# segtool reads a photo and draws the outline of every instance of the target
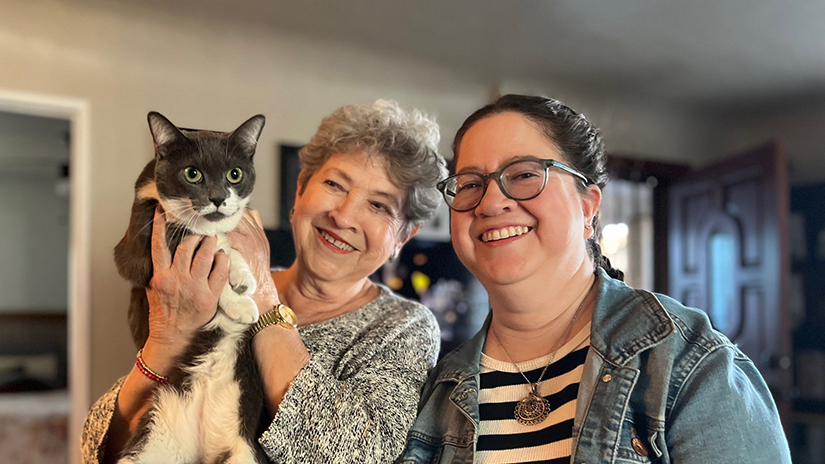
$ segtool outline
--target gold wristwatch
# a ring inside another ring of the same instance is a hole
[[[263,329],[273,324],[278,324],[289,329],[297,329],[298,321],[296,316],[291,308],[283,304],[278,304],[276,307],[260,316],[258,322],[252,327],[251,332],[253,336]]]

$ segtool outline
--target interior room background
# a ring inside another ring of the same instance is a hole
[[[822,285],[825,239],[820,187],[825,180],[825,82],[810,73],[825,66],[825,41],[816,31],[794,26],[803,17],[825,17],[821,3],[797,1],[790,5],[700,2],[696,8],[706,15],[699,23],[689,7],[658,6],[639,1],[608,6],[601,2],[415,2],[269,2],[73,0],[4,0],[0,10],[0,192],[18,206],[3,205],[0,232],[26,245],[0,247],[0,262],[13,264],[0,270],[0,329],[28,340],[10,347],[0,343],[0,380],[40,380],[36,388],[81,388],[78,398],[31,396],[43,406],[41,414],[21,405],[20,397],[0,396],[0,439],[30,452],[43,439],[60,446],[42,452],[60,462],[77,462],[78,431],[90,403],[130,369],[135,351],[125,317],[130,285],[116,273],[111,252],[127,225],[135,178],[153,153],[145,113],[157,109],[179,125],[228,130],[255,113],[268,117],[256,157],[257,183],[252,202],[272,235],[284,231],[282,149],[300,146],[310,138],[322,118],[340,105],[391,98],[434,114],[441,126],[441,152],[449,158],[451,138],[466,116],[501,93],[532,93],[553,96],[588,115],[602,130],[610,153],[617,155],[613,171],[616,182],[605,190],[603,244],[634,284],[668,291],[656,264],[655,227],[657,189],[671,181],[667,173],[683,174],[719,163],[727,157],[776,141],[788,168],[790,278],[784,287],[794,339],[788,358],[764,361],[791,365],[793,407],[785,418],[798,462],[825,462],[825,406]],[[427,298],[445,328],[445,348],[467,336],[485,315],[483,293],[468,275],[440,279],[443,267],[454,268],[443,213],[440,224],[431,224],[394,268],[383,268],[375,278],[396,285],[412,296]],[[23,101],[47,101],[69,97],[85,108],[83,166],[73,166],[79,153],[69,153],[77,121],[32,117]],[[72,230],[86,237],[87,304],[77,309],[66,304]],[[29,139],[55,146],[62,154],[44,159],[40,144],[21,148],[22,122],[37,134]],[[86,179],[83,210],[70,210],[73,179]],[[640,33],[654,33],[641,48],[626,48],[620,38]],[[30,443],[11,424],[22,417],[32,426]],[[765,40],[758,56],[743,42]],[[72,359],[70,346],[80,346],[88,359]],[[689,62],[710,57],[714,72]],[[458,309],[455,295],[468,289],[469,295]],[[657,17],[656,28],[642,27],[649,15]],[[770,74],[772,86],[761,86],[760,77]],[[512,66],[507,54],[521,60],[522,68]],[[701,39],[708,32],[719,41],[710,44]],[[763,60],[761,56],[784,57],[788,62]],[[73,317],[83,330],[70,333]],[[71,365],[89,366],[72,373]]]

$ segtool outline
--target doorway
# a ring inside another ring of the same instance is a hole
[[[64,121],[68,130],[68,161],[66,171],[70,170],[71,182],[62,181],[62,168],[53,185],[56,194],[63,193],[67,196],[68,215],[66,221],[68,252],[63,264],[66,268],[65,296],[66,300],[64,334],[66,338],[65,375],[68,388],[68,462],[80,463],[79,448],[73,444],[78,443],[84,419],[90,405],[90,393],[91,267],[90,239],[91,233],[91,208],[90,107],[85,100],[24,92],[0,90],[0,111],[12,118],[15,114],[23,118],[45,118],[57,124]],[[33,360],[45,370],[50,362],[45,357],[43,360]],[[47,324],[40,324],[42,330],[61,330]],[[55,322],[46,315],[46,322]],[[59,199],[50,204],[59,204]],[[48,281],[40,285],[49,286]]]

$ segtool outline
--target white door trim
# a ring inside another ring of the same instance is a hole
[[[88,100],[0,89],[0,111],[36,116],[66,119],[70,121],[70,204],[68,291],[68,378],[71,409],[69,420],[69,463],[80,463],[79,444],[80,435],[85,417],[90,407],[91,393],[91,210],[92,191],[91,173],[90,106]]]

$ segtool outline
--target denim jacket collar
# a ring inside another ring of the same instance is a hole
[[[623,366],[632,358],[642,352],[658,344],[677,330],[675,324],[655,295],[649,292],[630,288],[624,282],[609,277],[603,269],[599,268],[597,273],[598,293],[591,324],[591,347],[598,352],[606,361],[618,366]],[[479,375],[481,355],[491,318],[489,314],[480,331],[472,338],[442,360],[443,366],[435,383],[450,381],[460,383],[467,379]],[[633,308],[633,311],[622,310],[622,308]]]
[[[603,269],[599,268],[597,275],[599,286],[597,299],[592,318],[591,333],[591,347],[602,355],[605,360],[618,366],[623,366],[640,353],[657,345],[676,331],[676,325],[654,293],[629,287],[624,282],[610,278]]]

